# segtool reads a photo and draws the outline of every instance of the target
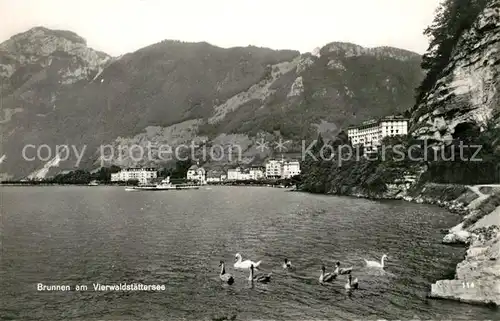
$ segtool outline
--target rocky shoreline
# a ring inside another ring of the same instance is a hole
[[[490,190],[488,194],[481,192],[481,186],[471,186],[470,190],[477,194],[477,198],[468,204],[455,200],[448,202],[446,208],[462,211],[465,215],[462,222],[449,230],[442,240],[444,244],[464,244],[468,247],[463,261],[457,264],[454,280],[440,280],[431,285],[431,290],[429,296],[433,298],[450,299],[476,304],[500,305],[500,201],[499,203],[500,188],[482,187]]]
[[[422,204],[431,204],[443,207],[458,215],[462,216],[462,222],[448,230],[443,231],[445,235],[442,242],[446,244],[459,244],[468,247],[463,261],[457,264],[454,280],[439,280],[431,285],[429,297],[439,299],[449,299],[467,303],[500,306],[500,186],[485,185],[475,186],[427,184],[419,189],[390,191],[383,194],[369,194],[361,192],[352,193],[351,196],[362,198],[377,199],[397,199]]]

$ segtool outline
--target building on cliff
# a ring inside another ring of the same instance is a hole
[[[366,152],[376,151],[378,146],[380,146],[382,140],[386,137],[401,135],[406,135],[408,132],[408,120],[402,116],[389,116],[376,120],[372,120],[366,121],[357,126],[352,126],[348,128],[348,137],[353,146],[363,146]]]

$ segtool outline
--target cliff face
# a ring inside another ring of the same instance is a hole
[[[49,78],[49,74],[53,71],[57,73],[59,77],[57,80],[59,84],[66,85],[74,83],[80,80],[89,80],[96,76],[111,61],[111,57],[104,53],[88,48],[84,39],[69,31],[53,30],[41,27],[37,27],[25,32],[14,36],[0,44],[0,76],[4,81],[2,88],[5,93],[14,91],[27,84],[22,81],[39,73],[45,72],[45,75],[39,75],[40,78]]]
[[[442,72],[433,89],[425,95],[421,103],[413,109],[412,114],[414,136],[422,138],[429,138],[441,141],[451,139],[456,132],[466,128],[472,124],[484,128],[487,122],[497,114],[500,110],[500,0],[491,0],[485,10],[478,17],[472,27],[463,34],[454,48],[451,58],[447,66]]]
[[[488,129],[487,134],[494,134],[494,130],[489,125],[499,126],[500,94],[500,0],[490,0],[469,29],[463,33],[454,47],[448,64],[442,71],[432,90],[426,93],[421,102],[412,110],[413,126],[412,130],[415,137],[440,141],[447,141],[460,136],[470,128]],[[465,208],[466,215],[462,223],[450,229],[448,234],[443,238],[443,243],[465,243],[469,245],[464,260],[457,265],[455,277],[450,280],[440,280],[431,286],[430,297],[452,299],[472,303],[500,305],[500,248],[500,193],[499,186],[489,186],[467,186],[468,191],[450,202],[454,207]]]

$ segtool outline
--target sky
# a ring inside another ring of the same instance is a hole
[[[165,39],[172,39],[192,42],[205,41],[221,47],[245,46],[251,45],[276,49],[292,49],[307,53],[332,41],[352,42],[366,47],[391,46],[422,53],[426,52],[428,41],[422,31],[431,23],[440,0],[257,0],[36,0],[0,0],[0,42],[36,26],[73,31],[87,40],[88,46],[115,56],[130,52]]]

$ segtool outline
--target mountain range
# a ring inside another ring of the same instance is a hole
[[[118,57],[113,57],[88,47],[85,40],[74,32],[37,27],[14,36],[0,44],[0,87],[1,91],[0,118],[0,173],[2,178],[40,178],[59,172],[79,168],[94,169],[102,165],[137,166],[166,166],[169,161],[145,158],[138,160],[133,157],[103,156],[101,146],[106,145],[110,151],[136,144],[143,146],[147,144],[176,146],[194,141],[204,146],[220,145],[228,148],[237,143],[244,154],[243,162],[256,163],[279,154],[276,150],[259,148],[258,141],[264,139],[270,144],[282,139],[290,143],[282,153],[300,152],[301,140],[313,140],[319,135],[334,135],[346,127],[375,117],[404,113],[415,104],[414,90],[423,78],[420,55],[406,50],[389,47],[366,48],[350,43],[333,42],[304,55],[294,50],[275,50],[250,46],[224,49],[204,42],[194,43],[166,40]],[[80,159],[72,151],[68,159],[55,152],[56,145],[68,145],[83,153]],[[235,163],[234,159],[227,157],[219,160],[217,164]],[[40,149],[40,158],[34,155],[41,144],[48,146]]]

